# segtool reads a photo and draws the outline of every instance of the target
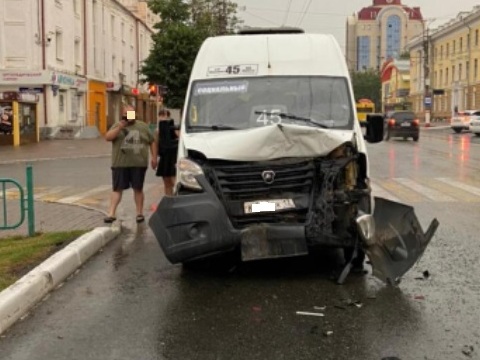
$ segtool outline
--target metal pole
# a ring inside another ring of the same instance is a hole
[[[33,182],[33,173],[31,165],[27,165],[26,170],[27,193],[27,205],[28,227],[28,235],[31,237],[35,235],[35,218],[34,205]]]

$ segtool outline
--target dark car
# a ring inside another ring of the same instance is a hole
[[[420,130],[419,125],[419,121],[415,115],[413,111],[394,111],[387,114],[385,121],[385,140],[388,140],[392,137],[401,137],[406,139],[411,137],[414,141],[418,141],[419,137]]]

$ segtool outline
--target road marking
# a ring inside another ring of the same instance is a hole
[[[375,182],[375,180],[372,180],[371,183],[372,191],[372,195],[375,196],[385,198],[389,200],[397,202],[402,202],[396,196],[386,190],[380,185]]]
[[[404,186],[413,190],[433,201],[440,202],[455,202],[456,200],[450,196],[444,194],[440,192],[430,188],[422,185],[410,179],[406,178],[395,178],[392,180],[396,181]]]
[[[389,192],[396,195],[395,196],[402,201],[398,202],[415,203],[421,202],[423,201],[422,197],[416,194],[409,189],[395,182],[390,179],[386,179],[380,180],[375,180],[385,189]]]
[[[88,191],[78,194],[59,199],[59,200],[55,201],[59,203],[69,204],[77,202],[82,199],[86,198],[94,194],[105,191],[106,190],[111,188],[111,185],[102,185]]]
[[[469,185],[459,181],[454,180],[447,178],[439,178],[435,179],[437,180],[450,185],[458,188],[467,192],[475,195],[480,196],[480,188]]]
[[[37,200],[43,200],[48,197],[53,196],[51,195],[57,194],[66,190],[70,187],[67,186],[57,186],[59,187],[55,187],[47,189],[43,191],[38,191],[37,188],[35,192],[34,190],[34,199]]]
[[[460,189],[456,186],[442,182],[435,178],[425,178],[423,179],[417,179],[417,181],[424,185],[428,187],[436,190],[442,193],[450,196],[461,202],[466,202],[470,203],[475,202],[480,202],[480,196],[472,196],[472,194],[464,190]]]

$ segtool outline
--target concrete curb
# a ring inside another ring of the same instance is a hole
[[[47,294],[54,289],[83,264],[94,254],[121,233],[121,227],[115,226],[110,227],[99,227],[83,235],[53,255],[16,282],[7,288],[0,292],[0,335],[22,317]]]

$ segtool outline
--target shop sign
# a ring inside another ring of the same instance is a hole
[[[61,87],[65,87],[76,88],[80,91],[86,91],[86,83],[87,85],[86,79],[81,78],[79,77],[53,72],[52,75],[51,80],[53,85],[56,85]]]
[[[41,84],[45,84],[49,83],[50,79],[49,72],[42,70],[35,71],[13,70],[0,70],[0,84],[11,85],[18,85]]]
[[[43,93],[43,88],[39,87],[20,87],[19,90],[20,93],[31,93],[38,94]]]

